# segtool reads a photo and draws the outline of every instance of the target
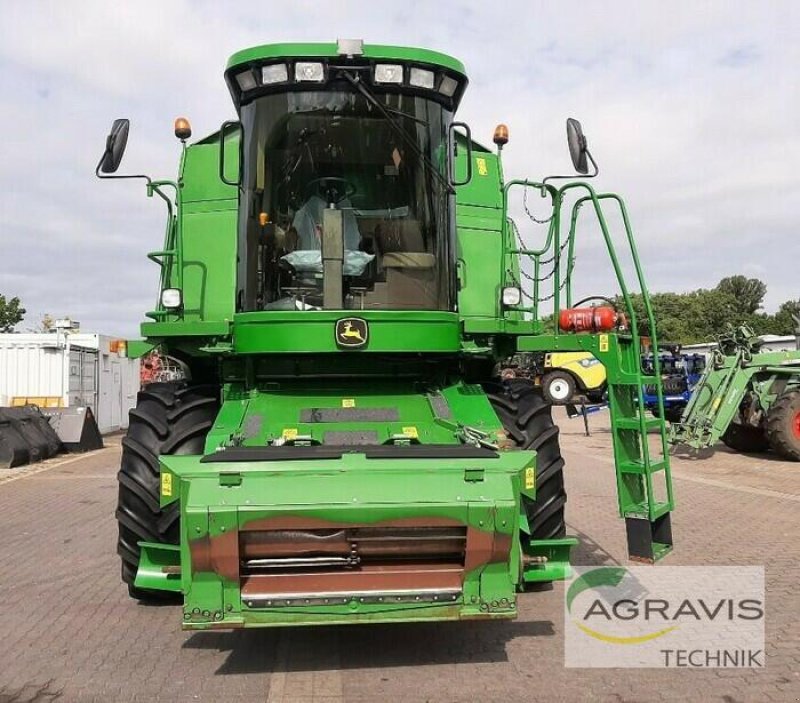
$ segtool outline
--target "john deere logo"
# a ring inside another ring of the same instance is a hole
[[[335,330],[335,338],[338,346],[344,348],[357,348],[365,346],[367,344],[369,333],[368,325],[366,321],[360,318],[346,318],[337,320]]]

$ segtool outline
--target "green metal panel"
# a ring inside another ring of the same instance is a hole
[[[472,178],[470,182],[457,188],[456,207],[459,288],[458,305],[459,313],[468,326],[475,318],[483,318],[488,332],[501,332],[500,292],[503,278],[504,247],[502,241],[503,217],[502,180],[499,157],[476,142],[471,142]],[[457,174],[466,173],[465,162],[468,156],[466,140],[459,134],[456,166]]]
[[[483,390],[479,386],[457,383],[438,389],[431,386],[428,393],[422,393],[407,381],[369,380],[354,377],[329,381],[324,387],[317,381],[284,380],[279,384],[271,383],[263,390],[253,392],[238,384],[226,386],[224,404],[206,442],[206,453],[233,443],[244,446],[264,446],[290,434],[325,445],[328,432],[368,432],[373,435],[372,444],[380,445],[405,436],[424,444],[462,444],[464,426],[485,434],[488,442],[495,444],[500,441],[502,428]],[[368,415],[377,411],[378,415],[373,419]],[[330,417],[322,418],[324,412]]]
[[[464,204],[458,204],[456,212],[459,231],[464,228],[477,230],[498,231],[502,230],[502,210],[497,208],[493,208]]]
[[[502,190],[503,186],[501,166],[499,156],[473,140],[470,145],[472,154],[472,178],[469,183],[458,187],[456,191],[456,199],[457,205],[470,205],[495,209],[501,216],[503,207]],[[457,140],[458,148],[456,159],[456,172],[458,176],[466,173],[465,164],[468,152],[466,140],[460,133]]]
[[[236,255],[237,241],[236,237],[237,217],[236,200],[213,201],[228,208],[204,212],[184,212],[182,217],[183,239],[183,318],[184,322],[230,319],[234,312],[236,283]]]
[[[503,248],[501,239],[502,234],[499,229],[494,231],[459,227],[458,232],[459,285],[458,304],[459,313],[462,318],[482,317],[490,319],[494,330],[500,317],[500,290],[502,271],[501,267]]]
[[[460,350],[460,340],[458,318],[454,313],[427,311],[347,311],[258,312],[237,314],[234,320],[234,351],[239,354],[337,352],[354,354],[376,352],[456,352]],[[335,338],[335,321],[347,317],[360,317],[369,323],[369,340],[363,348],[339,350]]]
[[[234,186],[226,184],[219,178],[219,133],[217,132],[195,144],[188,146],[185,152],[180,180],[181,186],[181,199],[183,203],[210,200],[238,200],[238,189]],[[225,155],[226,169],[234,173],[238,172],[239,150],[239,132],[231,129],[225,136]]]
[[[199,143],[186,148],[182,165],[180,201],[181,205],[179,222],[182,251],[182,274],[181,283],[184,303],[182,318],[184,322],[231,319],[234,311],[238,208],[238,189],[223,182],[218,176],[220,151],[218,133]],[[226,166],[238,173],[239,145],[239,132],[231,129],[225,136]]]
[[[154,345],[143,340],[126,340],[126,354],[128,358],[140,358],[151,352],[154,347]]]
[[[191,321],[187,322],[174,320],[163,322],[150,322],[142,323],[141,327],[142,335],[149,338],[182,337],[208,337],[212,338],[229,336],[231,329],[231,324],[228,320],[210,321]]]
[[[139,542],[141,550],[139,565],[137,571],[134,585],[138,588],[165,591],[177,593],[181,593],[180,560],[180,547],[176,545],[156,543]]]

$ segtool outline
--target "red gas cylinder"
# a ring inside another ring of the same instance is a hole
[[[566,332],[606,332],[614,330],[621,322],[621,315],[611,307],[604,306],[597,307],[575,308],[561,310],[559,314],[559,328]]]

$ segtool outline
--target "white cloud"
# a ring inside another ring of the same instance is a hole
[[[112,118],[130,116],[133,126],[124,168],[163,177],[175,172],[179,150],[171,134],[171,120],[180,113],[190,117],[198,136],[212,131],[233,112],[221,74],[229,54],[247,46],[278,41],[332,40],[339,36],[359,36],[369,41],[431,47],[462,58],[472,79],[459,116],[471,123],[477,139],[488,142],[496,121],[509,123],[512,139],[505,152],[506,175],[538,177],[567,168],[563,121],[568,114],[581,118],[602,171],[597,186],[622,192],[628,201],[652,289],[664,290],[711,286],[722,276],[744,271],[768,282],[768,307],[800,294],[796,270],[798,247],[793,180],[800,153],[795,117],[800,113],[800,50],[795,39],[800,16],[797,3],[693,2],[584,2],[566,6],[543,1],[505,4],[396,2],[285,3],[279,12],[265,3],[155,2],[118,3],[6,2],[0,8],[0,124],[4,138],[0,186],[0,291],[21,296],[30,310],[74,315],[90,329],[131,335],[156,296],[157,270],[143,255],[161,244],[164,212],[158,202],[145,199],[140,183],[99,183],[92,174]],[[581,262],[580,291],[606,293],[608,268],[593,245]]]

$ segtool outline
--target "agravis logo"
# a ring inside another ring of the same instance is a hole
[[[565,591],[566,660],[568,666],[763,666],[763,631],[764,623],[763,567],[637,567],[605,567],[576,569],[576,575]]]
[[[572,609],[574,601],[582,592],[605,585],[617,587],[627,573],[626,568],[608,567],[603,567],[586,572],[573,581],[567,592],[567,610],[575,617]],[[630,636],[617,636],[603,633],[590,627],[579,619],[575,619],[576,626],[590,636],[601,641],[613,644],[625,645],[636,644],[658,638],[674,630],[676,626],[672,626],[642,635]],[[609,612],[599,599],[595,599],[587,610],[580,618],[587,622],[592,615],[603,614],[607,619],[611,619]],[[616,614],[617,604],[613,604],[612,611]]]

